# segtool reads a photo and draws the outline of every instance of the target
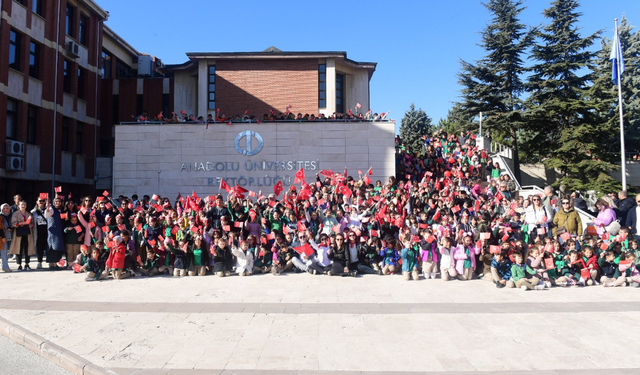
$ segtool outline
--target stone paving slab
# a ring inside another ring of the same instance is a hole
[[[143,278],[87,283],[82,276],[67,272],[40,272],[1,275],[0,315],[12,324],[29,331],[92,365],[122,374],[311,374],[334,373],[356,374],[465,373],[473,372],[507,374],[640,374],[640,352],[633,350],[633,332],[640,332],[640,301],[638,289],[590,287],[525,292],[517,289],[498,289],[485,281],[447,282],[432,280],[405,283],[400,276],[366,276],[359,278],[338,278],[300,274],[220,278],[211,276],[176,279],[171,277]],[[11,335],[12,330],[0,329],[0,333]]]

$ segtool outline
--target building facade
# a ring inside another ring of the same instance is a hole
[[[39,192],[51,192],[53,185],[66,185],[66,193],[84,194],[93,193],[98,127],[98,97],[102,24],[109,14],[91,0],[1,0],[2,18],[0,25],[0,107],[7,109],[0,114],[0,198],[6,203],[15,193],[21,193],[31,206]]]
[[[347,113],[350,109],[355,111],[358,102],[366,112],[370,104],[369,83],[376,67],[376,63],[358,62],[348,59],[346,52],[283,52],[273,46],[261,52],[209,53],[187,53],[189,60],[183,64],[167,66],[175,81],[175,106],[188,112],[205,118],[209,113],[215,117],[217,111],[228,117],[247,114],[259,117],[272,111],[284,112],[289,108],[293,113],[312,114],[323,114],[328,117],[335,113]]]

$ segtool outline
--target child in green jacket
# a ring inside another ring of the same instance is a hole
[[[526,264],[521,253],[514,253],[513,255],[515,263],[512,265],[511,269],[512,279],[515,283],[516,287],[520,288],[523,290],[534,290],[532,289],[540,290],[545,289],[545,284],[538,285],[540,280],[537,276],[537,272]]]

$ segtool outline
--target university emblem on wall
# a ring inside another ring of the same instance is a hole
[[[248,156],[252,156],[258,154],[262,149],[264,144],[263,139],[260,134],[254,131],[247,130],[240,133],[236,136],[234,144],[236,149],[238,153]],[[240,146],[240,141],[246,137],[245,149]],[[257,143],[256,148],[252,148],[252,143]],[[255,142],[253,141],[255,137]]]

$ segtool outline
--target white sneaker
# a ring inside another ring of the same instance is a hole
[[[424,279],[428,279],[429,277],[429,273],[425,272],[423,274]]]
[[[528,290],[527,286],[526,285],[522,285],[520,288],[520,289],[525,291]]]
[[[42,262],[38,262],[37,269],[42,269],[43,267],[42,266]]]
[[[436,273],[435,272],[430,274],[431,275],[431,279],[436,279]]]
[[[612,283],[603,283],[603,286],[606,287],[612,287],[615,285]]]
[[[546,281],[545,280],[544,285],[547,288],[551,288],[552,286],[551,282],[550,281]]]
[[[544,290],[546,287],[546,285],[537,285],[533,288],[536,290]]]

